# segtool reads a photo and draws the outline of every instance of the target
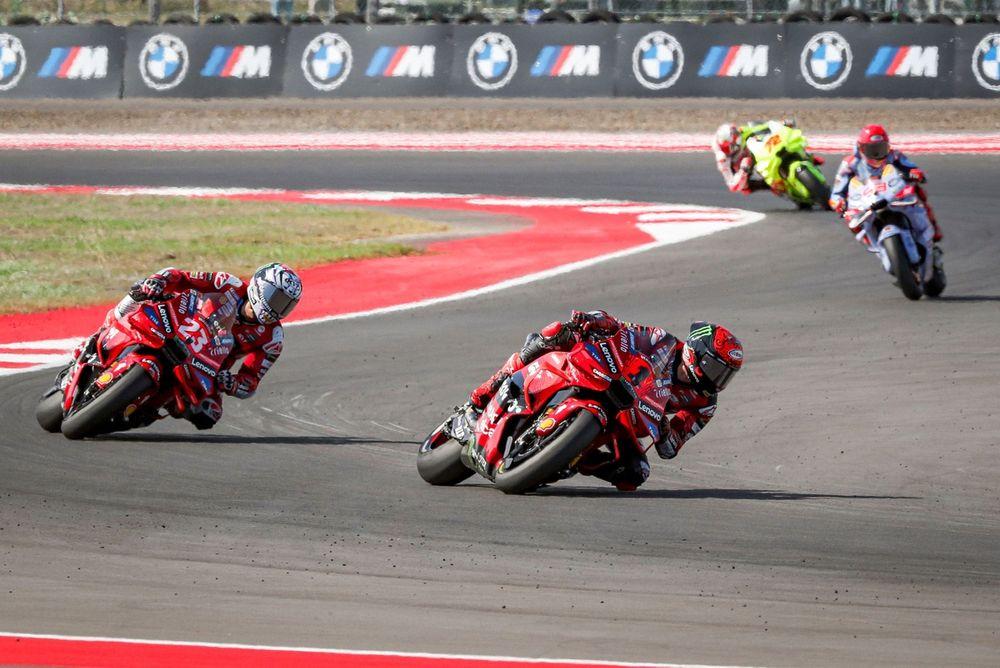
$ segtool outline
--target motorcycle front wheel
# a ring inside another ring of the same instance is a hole
[[[919,300],[923,293],[922,287],[918,282],[915,274],[911,267],[908,255],[900,236],[894,235],[884,240],[883,245],[889,258],[893,274],[896,278],[898,286],[906,297],[911,300]]]
[[[601,432],[601,426],[596,417],[583,409],[571,418],[571,423],[560,432],[535,455],[508,471],[497,472],[494,482],[496,488],[508,494],[520,494],[534,489],[564,469],[588,447]]]
[[[117,416],[122,414],[128,405],[145,392],[153,387],[153,381],[145,370],[136,364],[100,394],[76,410],[71,410],[62,421],[61,430],[65,437],[76,440],[106,432],[108,423]]]
[[[814,205],[825,209],[829,209],[830,187],[824,182],[816,177],[816,175],[806,167],[802,166],[797,171],[796,177],[802,186],[807,190]]]
[[[42,397],[37,405],[35,415],[38,424],[46,431],[52,433],[60,433],[63,416],[63,392],[57,387],[53,387]]]

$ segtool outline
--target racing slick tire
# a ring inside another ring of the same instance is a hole
[[[106,432],[109,421],[117,415],[122,413],[129,404],[142,394],[153,387],[153,381],[144,369],[138,365],[131,368],[102,393],[79,409],[69,413],[62,421],[61,430],[66,438],[75,440]]]
[[[927,297],[936,298],[942,294],[946,286],[946,279],[943,270],[939,271],[934,271],[930,279],[924,284],[924,292]]]
[[[806,189],[809,193],[814,205],[829,210],[829,202],[831,191],[829,185],[817,179],[813,173],[808,169],[804,167],[800,167],[796,175],[799,181]]]
[[[519,494],[533,490],[570,465],[594,440],[601,433],[601,426],[596,417],[587,411],[581,410],[572,419],[571,423],[542,448],[540,452],[509,471],[497,472],[494,482],[496,488],[508,494]]]
[[[463,464],[461,458],[462,444],[453,439],[449,439],[444,443],[432,449],[429,445],[430,437],[421,447],[417,459],[417,468],[421,478],[431,485],[442,486],[450,486],[458,484],[473,475],[474,471]]]
[[[38,423],[45,431],[52,433],[60,433],[63,419],[63,392],[57,387],[52,387],[41,398],[36,408],[35,416]]]
[[[912,269],[902,240],[897,234],[888,238],[883,242],[892,267],[893,273],[897,280],[897,285],[909,300],[919,300],[923,292]]]

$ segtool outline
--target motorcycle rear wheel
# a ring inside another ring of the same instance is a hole
[[[474,472],[462,463],[461,454],[463,447],[458,441],[450,438],[445,442],[435,447],[430,447],[429,442],[438,432],[434,432],[422,445],[417,458],[417,468],[421,478],[431,485],[442,486],[453,486],[469,478]]]
[[[52,387],[42,397],[37,405],[35,415],[38,424],[46,431],[52,433],[60,433],[63,417],[63,392],[57,387]]]
[[[890,260],[893,275],[897,278],[897,284],[905,296],[911,300],[919,300],[923,294],[923,290],[916,277],[912,268],[902,240],[897,234],[884,240],[883,245]]]
[[[809,193],[814,205],[829,210],[830,188],[827,184],[820,180],[806,167],[800,167],[797,171],[796,176],[798,180]]]
[[[537,454],[509,471],[498,472],[494,481],[495,487],[507,494],[520,494],[534,489],[565,468],[589,446],[601,431],[600,423],[594,415],[582,410],[572,418],[572,422]]]
[[[62,421],[61,430],[65,437],[76,440],[106,432],[108,423],[117,415],[122,413],[129,404],[142,394],[153,387],[153,381],[145,370],[140,366],[133,366],[102,393],[78,410],[70,412]]]

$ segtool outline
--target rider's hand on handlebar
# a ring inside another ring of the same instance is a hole
[[[918,168],[910,169],[909,176],[909,180],[916,183],[922,183],[926,182],[926,174],[922,170]]]
[[[164,292],[166,285],[166,280],[156,276],[151,276],[136,285],[137,291],[146,299],[154,299],[161,296]]]

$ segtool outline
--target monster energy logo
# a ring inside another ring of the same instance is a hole
[[[710,325],[707,325],[690,332],[689,338],[696,339],[703,338],[711,335],[712,330]]]

